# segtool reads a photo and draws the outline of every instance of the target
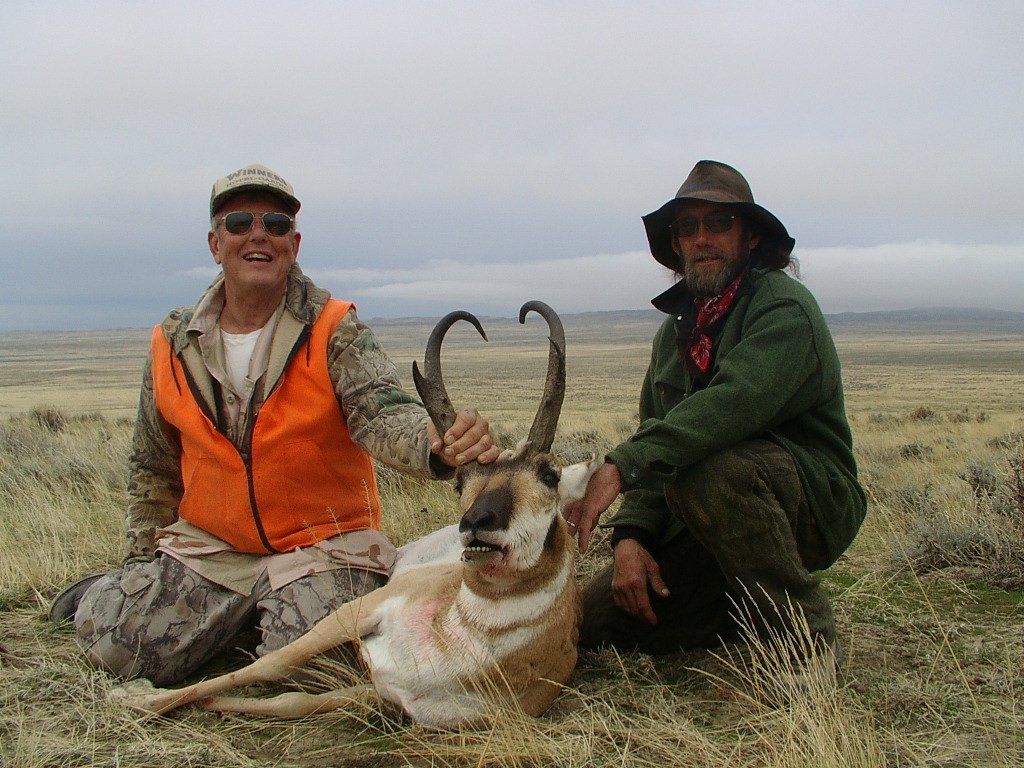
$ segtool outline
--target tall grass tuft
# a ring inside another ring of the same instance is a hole
[[[748,707],[757,719],[759,736],[770,741],[772,747],[765,765],[789,768],[799,766],[852,766],[860,768],[879,768],[890,763],[869,711],[851,689],[840,682],[839,644],[826,645],[812,634],[804,616],[791,604],[779,610],[789,627],[786,631],[768,628],[749,599],[735,606],[741,641],[716,654],[725,672],[713,673],[699,670]]]
[[[102,418],[55,416],[53,411],[43,423],[36,414],[10,419],[0,426],[0,599],[9,599],[26,591],[49,591],[86,571],[115,565],[121,558],[127,458],[131,429]]]

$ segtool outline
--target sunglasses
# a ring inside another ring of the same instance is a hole
[[[702,223],[707,232],[718,234],[724,233],[731,230],[737,218],[734,214],[722,212],[712,212],[701,218],[694,216],[685,215],[676,219],[671,223],[670,228],[673,235],[678,238],[694,237]]]
[[[289,233],[294,227],[295,219],[287,214],[272,212],[260,214],[260,220],[265,231],[272,236],[283,236]],[[228,233],[239,235],[250,232],[257,214],[246,211],[236,211],[224,215],[221,219]]]

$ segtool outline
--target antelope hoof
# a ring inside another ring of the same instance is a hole
[[[172,692],[164,689],[156,688],[149,680],[140,678],[116,687],[109,692],[108,698],[111,702],[128,708],[143,714],[160,714],[168,709],[173,700]]]

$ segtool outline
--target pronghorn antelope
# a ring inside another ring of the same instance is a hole
[[[489,465],[469,464],[458,469],[456,486],[463,514],[460,522],[403,547],[389,584],[339,608],[301,638],[237,671],[179,689],[155,689],[146,681],[135,681],[115,690],[111,695],[139,711],[162,713],[192,702],[208,709],[295,718],[351,705],[356,700],[378,699],[398,704],[413,720],[432,727],[448,728],[488,721],[495,707],[515,706],[535,717],[547,709],[576,666],[580,600],[573,572],[574,544],[560,512],[566,501],[580,497],[599,462],[595,460],[562,468],[550,452],[565,390],[565,340],[561,322],[551,307],[533,300],[520,309],[521,324],[532,309],[546,319],[550,332],[548,369],[542,402],[527,438]],[[267,699],[226,697],[219,694],[235,687],[281,679],[315,655],[350,641],[355,642],[373,683],[320,694],[294,692]],[[487,339],[478,319],[466,312],[452,312],[439,322],[428,339],[423,375],[413,364],[415,385],[440,435],[455,421],[455,410],[446,394],[440,368],[440,347],[446,331],[458,320],[468,320]]]

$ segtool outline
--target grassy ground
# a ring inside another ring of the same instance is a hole
[[[45,609],[58,588],[79,574],[116,565],[120,558],[123,481],[134,390],[146,334],[125,332],[117,351],[102,359],[103,337],[26,337],[0,339],[0,647],[0,764],[16,766],[513,765],[613,766],[682,765],[857,766],[1024,765],[1024,454],[1024,338],[1011,336],[843,334],[839,340],[862,476],[871,496],[870,516],[854,546],[825,577],[838,616],[847,672],[839,688],[825,688],[779,705],[777,675],[763,645],[737,646],[719,654],[692,652],[656,659],[638,655],[584,654],[567,691],[544,718],[526,723],[510,712],[484,731],[437,735],[407,724],[392,712],[364,709],[285,724],[193,711],[146,721],[106,703],[111,680],[83,664],[69,633],[45,622]],[[647,356],[646,329],[627,328],[603,334],[569,329],[570,385],[557,449],[570,456],[617,442],[633,426],[635,395]],[[457,402],[474,403],[492,417],[501,432],[516,436],[528,427],[544,373],[542,331],[498,326],[489,346],[465,336],[446,351],[446,379]],[[400,542],[452,520],[454,496],[445,485],[417,483],[387,472],[380,481],[390,534]],[[404,372],[426,334],[418,327],[396,327],[380,333]],[[599,544],[578,562],[581,579],[606,563],[607,549]],[[351,672],[327,665],[319,669],[324,680]]]

